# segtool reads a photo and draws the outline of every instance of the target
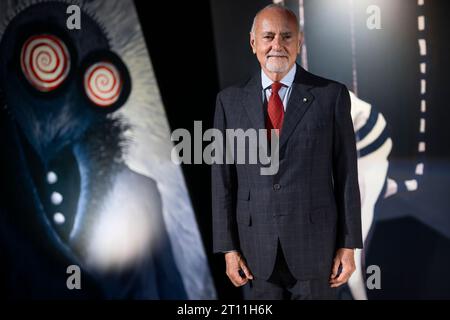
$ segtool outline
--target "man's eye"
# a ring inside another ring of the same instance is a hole
[[[273,39],[273,36],[264,36],[264,39]]]

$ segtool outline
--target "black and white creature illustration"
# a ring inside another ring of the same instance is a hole
[[[156,138],[162,146],[162,129],[145,122],[150,112],[144,108],[150,100],[142,93],[146,84],[156,87],[151,74],[139,73],[148,59],[133,6],[120,1],[98,1],[72,2],[50,1],[31,3],[24,1],[11,1],[3,4],[5,26],[0,31],[0,102],[2,106],[2,126],[5,154],[3,161],[14,168],[2,171],[2,187],[10,190],[1,198],[0,241],[6,259],[11,262],[4,267],[8,278],[3,285],[15,295],[53,296],[65,286],[65,269],[68,264],[79,264],[89,279],[93,295],[107,298],[174,299],[213,297],[214,293],[197,229],[192,212],[171,207],[170,183],[160,183],[161,177],[153,177],[146,166],[161,166],[161,173],[168,166],[157,162],[141,147],[142,157],[136,157],[135,137],[147,135],[151,147]],[[67,6],[74,3],[81,6],[81,30],[70,31],[66,28]],[[34,264],[38,266],[21,281],[27,285],[23,287],[13,279],[22,278],[22,272]],[[100,18],[102,12],[108,12],[109,28]],[[183,251],[183,245],[192,247],[192,254]],[[204,271],[199,280],[195,280],[197,270]],[[17,204],[17,194],[21,194],[23,204]],[[198,263],[201,267],[193,270]],[[159,153],[158,149],[149,152]]]

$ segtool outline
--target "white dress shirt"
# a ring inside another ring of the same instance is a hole
[[[289,71],[279,82],[283,84],[279,91],[279,95],[282,101],[284,108],[285,113],[288,102],[292,89],[292,84],[294,80],[296,72],[296,65],[295,63]],[[261,78],[263,91],[262,92],[262,96],[263,102],[267,103],[272,93],[271,86],[273,82],[265,73],[261,68]]]

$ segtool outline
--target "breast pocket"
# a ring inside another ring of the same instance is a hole
[[[307,122],[303,125],[300,128],[300,132],[303,134],[310,135],[314,135],[326,132],[328,130],[331,128],[331,121],[321,119],[319,120],[311,121]]]
[[[327,136],[327,132],[331,129],[331,122],[322,119],[317,121],[311,121],[309,120],[300,126],[297,132],[298,134],[298,147],[303,148],[311,148],[315,146],[322,138]]]

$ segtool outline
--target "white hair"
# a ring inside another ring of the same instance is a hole
[[[255,27],[257,18],[260,13],[266,9],[275,8],[283,10],[283,11],[294,18],[296,23],[297,29],[299,33],[301,32],[299,22],[296,14],[290,9],[286,7],[280,3],[272,3],[259,10],[256,14],[253,20],[252,26],[250,32],[250,33],[254,35]]]

